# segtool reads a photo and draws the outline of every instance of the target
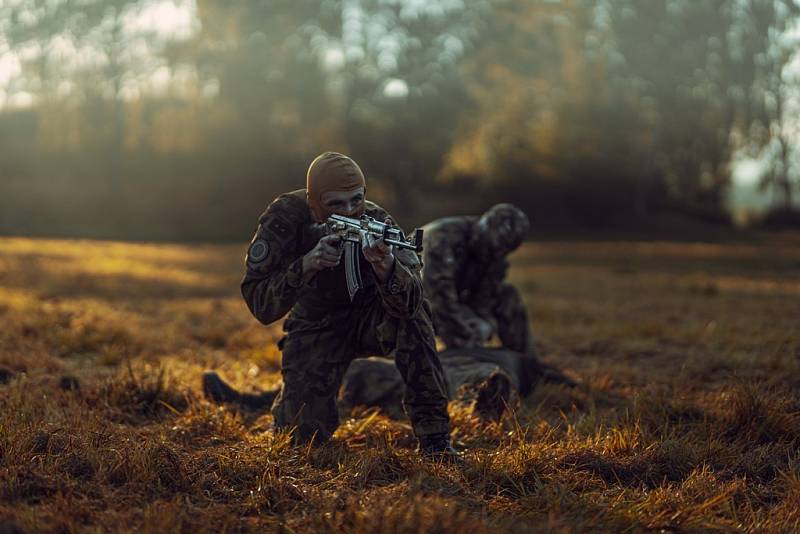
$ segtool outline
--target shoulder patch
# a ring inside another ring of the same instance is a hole
[[[257,264],[262,262],[268,258],[270,252],[270,248],[268,243],[265,239],[259,238],[252,242],[249,248],[248,247],[247,258],[248,262]]]

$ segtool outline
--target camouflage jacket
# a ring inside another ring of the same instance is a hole
[[[474,232],[478,218],[469,216],[441,218],[424,226],[423,281],[425,295],[431,303],[435,325],[469,329],[466,322],[477,317],[493,322],[490,309],[495,301],[501,284],[505,278],[509,263],[504,257],[492,257],[485,254]]]
[[[281,195],[272,202],[259,219],[258,226],[245,258],[246,272],[241,283],[241,292],[252,314],[263,324],[269,324],[281,318],[291,310],[298,317],[313,321],[321,320],[333,312],[345,313],[360,302],[359,295],[352,304],[347,293],[343,261],[336,268],[323,270],[308,281],[304,281],[302,270],[302,257],[315,246],[322,235],[321,226],[313,221],[303,189]],[[419,258],[413,251],[395,250],[395,265],[391,275],[385,284],[378,283],[370,264],[361,256],[361,272],[364,286],[358,293],[377,291],[386,310],[391,316],[406,319],[415,316],[423,300]],[[377,204],[366,201],[365,213],[381,221],[390,215]]]

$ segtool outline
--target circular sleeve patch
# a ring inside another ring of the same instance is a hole
[[[256,239],[250,246],[248,250],[248,261],[255,263],[261,263],[268,257],[269,253],[269,246],[266,240],[262,239]]]

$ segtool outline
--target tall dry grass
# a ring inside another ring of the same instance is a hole
[[[530,244],[513,256],[512,280],[524,291],[539,345],[546,361],[561,366],[583,383],[576,389],[544,385],[499,423],[481,423],[466,407],[451,406],[455,440],[466,450],[465,466],[438,465],[418,457],[409,425],[368,409],[357,409],[327,445],[314,449],[292,446],[286,434],[273,431],[269,414],[235,413],[208,403],[200,396],[200,373],[214,368],[239,388],[268,388],[279,382],[278,327],[262,328],[248,314],[236,291],[244,247],[180,246],[15,239],[0,240],[0,532],[165,531],[519,532],[648,531],[797,532],[800,528],[800,252],[796,238],[737,245],[650,243]]]

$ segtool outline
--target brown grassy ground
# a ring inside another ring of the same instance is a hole
[[[270,418],[229,413],[202,400],[198,380],[203,370],[215,368],[238,387],[270,387],[278,381],[277,327],[263,328],[250,317],[238,294],[243,246],[172,246],[17,239],[0,239],[0,405],[0,532],[111,530],[154,532],[259,530],[375,532],[526,531],[798,531],[800,521],[800,240],[796,236],[743,245],[650,243],[530,244],[514,256],[512,278],[525,293],[545,360],[561,366],[584,383],[580,388],[540,387],[520,408],[498,424],[482,425],[463,409],[452,407],[455,439],[468,450],[464,468],[431,464],[417,458],[409,426],[367,411],[344,423],[332,443],[316,450],[289,446],[285,436],[268,430]],[[77,377],[81,389],[70,390],[64,376]]]

